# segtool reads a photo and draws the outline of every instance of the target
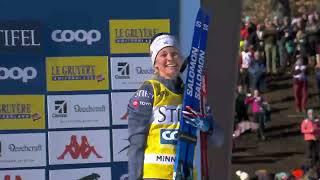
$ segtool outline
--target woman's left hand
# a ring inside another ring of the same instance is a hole
[[[186,123],[191,125],[200,129],[201,131],[210,133],[211,130],[212,132],[212,115],[207,116],[201,115],[190,107],[191,106],[186,106],[186,110],[181,112],[183,113],[183,116],[184,118]]]

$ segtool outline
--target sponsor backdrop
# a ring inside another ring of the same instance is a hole
[[[147,0],[137,2],[129,0],[99,1],[89,2],[83,0],[73,1],[58,0],[50,2],[39,0],[22,1],[11,0],[1,2],[0,9],[0,149],[0,180],[58,180],[62,179],[113,180],[127,180],[127,152],[128,148],[127,115],[127,104],[130,98],[146,79],[150,78],[153,72],[148,52],[149,43],[154,34],[162,32],[170,32],[174,34],[178,33],[179,1],[164,0],[151,3]]]

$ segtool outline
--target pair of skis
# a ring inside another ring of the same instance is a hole
[[[190,54],[188,59],[187,70],[183,100],[182,112],[186,110],[187,106],[190,106],[194,111],[199,112],[205,117],[205,108],[207,92],[206,90],[205,75],[205,59],[209,19],[209,16],[200,8],[197,14],[195,23],[194,32]],[[194,169],[194,162],[195,150],[198,139],[200,139],[201,163],[201,172],[196,172],[201,174],[201,179],[204,180],[208,179],[207,145],[207,139],[206,134],[201,132],[199,137],[199,129],[187,123],[181,114],[178,142],[177,140],[176,156],[173,179],[176,180],[192,180],[195,178]]]

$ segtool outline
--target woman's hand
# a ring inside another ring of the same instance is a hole
[[[212,115],[210,114],[207,115],[209,116],[205,116],[201,115],[190,107],[191,106],[186,106],[186,110],[181,112],[183,113],[183,116],[184,118],[186,123],[191,125],[200,129],[201,131],[210,133],[210,132],[212,129]]]

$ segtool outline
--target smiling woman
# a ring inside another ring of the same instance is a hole
[[[173,179],[174,164],[176,157],[176,147],[178,136],[184,89],[183,82],[180,77],[180,70],[183,62],[180,50],[177,42],[174,36],[166,33],[162,33],[155,36],[151,42],[150,49],[151,59],[154,71],[154,76],[149,80],[145,81],[138,91],[133,95],[129,102],[128,109],[128,121],[129,141],[130,145],[128,151],[128,162],[129,180],[152,179]],[[199,121],[203,122],[203,119],[199,118]]]

